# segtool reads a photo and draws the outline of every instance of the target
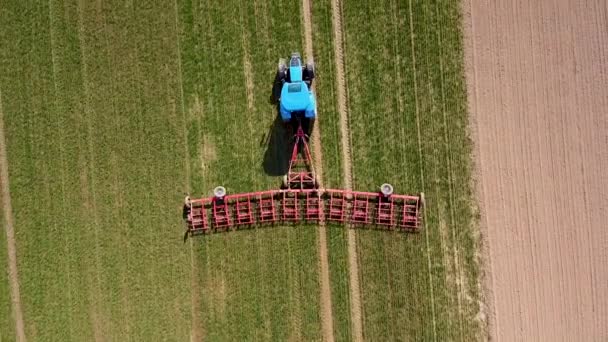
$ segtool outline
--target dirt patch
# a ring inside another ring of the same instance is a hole
[[[15,328],[17,340],[21,342],[26,341],[22,309],[20,298],[20,290],[18,276],[15,235],[14,230],[14,221],[11,200],[8,167],[8,158],[6,148],[6,142],[4,130],[2,103],[2,95],[0,92],[0,186],[2,193],[1,198],[5,221],[4,223],[7,240],[8,268],[11,296],[12,311],[15,323]]]
[[[517,340],[543,341],[604,340],[608,337],[608,286],[608,273],[604,270],[608,262],[608,229],[608,195],[608,136],[608,96],[608,33],[605,29],[608,25],[605,1],[597,0],[510,2],[485,2],[468,0],[464,2],[466,66],[472,131],[475,138],[478,193],[481,200],[482,232],[484,245],[486,301],[488,305],[489,333],[492,339],[508,341]]]
[[[321,321],[324,341],[334,341],[333,328],[333,319],[329,270],[329,266],[327,246],[327,237],[326,226],[323,219],[319,222],[318,237],[319,263],[321,299]],[[323,162],[319,128],[318,122],[313,126],[312,139],[312,146],[314,157],[314,163],[315,171],[318,176],[320,188],[323,188]],[[305,45],[305,58],[312,59],[313,55],[311,9],[309,0],[303,0],[302,7],[304,27]]]
[[[203,136],[202,154],[203,158],[208,161],[215,161],[217,160],[217,156],[215,144],[211,138],[207,136],[205,136],[204,138]]]
[[[91,293],[90,292],[89,299],[92,303],[89,307],[89,311],[90,323],[92,327],[94,340],[96,342],[102,342],[106,340],[103,332],[107,330],[104,329],[105,324],[104,323],[105,321],[100,315],[97,308],[98,306],[96,302],[97,300],[97,294]]]

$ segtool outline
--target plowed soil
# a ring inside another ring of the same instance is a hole
[[[478,190],[480,198],[487,273],[485,281],[491,338],[502,341],[599,341],[608,339],[608,180],[608,11],[604,0],[575,0],[571,1],[465,1],[464,5],[469,95],[473,134],[476,141]]]

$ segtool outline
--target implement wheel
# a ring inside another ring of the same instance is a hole
[[[312,175],[312,177],[314,181],[313,187],[314,189],[318,189],[320,187],[320,183],[318,178],[316,174],[316,173],[313,172]]]

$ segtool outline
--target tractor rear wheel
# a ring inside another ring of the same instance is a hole
[[[283,83],[286,80],[287,76],[287,68],[285,59],[281,58],[279,61],[277,69],[277,80],[279,80]]]
[[[307,63],[305,69],[306,70],[307,78],[312,82],[315,76],[314,63],[315,62],[310,61],[308,62]]]
[[[304,66],[303,71],[303,79],[309,88],[312,86],[312,83],[315,76],[314,68],[314,64],[310,61]]]

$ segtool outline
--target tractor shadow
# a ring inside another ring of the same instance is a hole
[[[277,114],[274,121],[270,127],[268,132],[263,135],[259,145],[262,147],[266,147],[262,164],[265,173],[270,176],[282,176],[286,174],[289,167],[291,138],[287,128]]]
[[[278,73],[276,73],[274,79],[271,93],[269,99],[269,103],[273,105],[277,106],[277,115],[278,113],[278,107],[279,99],[280,97],[283,84],[280,78],[279,77]]]

